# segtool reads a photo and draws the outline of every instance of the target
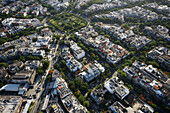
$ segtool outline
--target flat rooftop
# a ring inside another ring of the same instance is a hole
[[[18,107],[20,106],[22,102],[22,98],[18,96],[0,96],[0,113],[13,113],[14,112],[15,113],[16,112]]]

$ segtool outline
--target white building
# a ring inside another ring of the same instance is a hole
[[[70,43],[70,47],[73,52],[73,54],[76,59],[80,59],[84,57],[85,55],[85,51],[81,48],[78,46],[77,45],[75,42],[71,41]]]
[[[82,64],[75,59],[74,59],[70,60],[70,61],[66,63],[67,68],[68,67],[71,72],[74,72],[82,68]]]
[[[117,78],[119,77],[112,77],[112,78],[104,83],[104,86],[111,94],[115,94],[118,98],[122,100],[124,98],[130,93],[129,89],[123,85],[123,81],[121,81]]]

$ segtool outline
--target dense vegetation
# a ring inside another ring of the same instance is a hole
[[[63,14],[59,14],[55,16],[54,15],[50,21],[50,23],[54,26],[59,30],[63,32],[65,31],[70,32],[77,31],[81,28],[86,26],[87,25],[87,21],[84,19],[72,13],[61,13]]]
[[[22,36],[25,36],[30,35],[36,32],[35,27],[31,27],[26,29],[25,30],[12,35],[7,37],[0,37],[0,45],[6,42],[11,41],[18,39]]]

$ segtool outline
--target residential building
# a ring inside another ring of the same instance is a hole
[[[151,9],[158,12],[158,13],[163,14],[169,16],[170,11],[170,7],[169,7],[166,5],[160,5],[155,2],[154,3],[150,3],[142,5],[142,7],[146,8]]]
[[[75,59],[72,59],[72,60],[66,63],[66,65],[72,73],[73,72],[74,72],[81,69],[82,68],[82,64]]]
[[[31,60],[33,61],[26,61],[24,65],[24,66],[28,66],[32,68],[37,68],[37,70],[40,65],[40,61],[36,60]]]
[[[69,48],[63,48],[61,55],[60,54],[61,58],[62,58],[66,61],[66,65],[72,73],[73,72],[74,72],[81,69],[82,68],[82,64],[78,61],[75,59],[74,58],[71,53],[70,54]]]
[[[1,107],[0,112],[3,113],[18,113],[20,110],[21,105],[23,100],[22,97],[16,96],[0,96],[0,109]]]
[[[126,17],[139,18],[143,19],[145,21],[154,21],[159,19],[162,20],[166,19],[169,20],[169,17],[164,16],[160,16],[156,13],[152,11],[148,10],[138,6],[137,6],[130,8],[126,8],[116,11],[111,12],[107,14],[95,15],[94,18],[108,18],[117,19],[122,22],[124,22]]]
[[[35,48],[22,47],[24,48],[19,48],[17,52],[17,54],[21,55],[19,54],[24,55],[30,55],[42,57],[45,57],[45,50],[39,50]]]
[[[88,73],[96,77],[105,71],[105,68],[100,64],[96,61],[92,61],[94,62],[88,63],[88,64],[84,66],[84,70],[87,70]]]
[[[154,26],[148,27],[150,26],[145,26],[144,32],[149,36],[150,36],[156,39],[157,38],[162,38],[168,41],[170,41],[169,31],[170,30],[165,27],[160,25],[156,26]]]
[[[81,105],[74,95],[72,93],[68,87],[66,81],[65,83],[64,79],[60,78],[56,78],[56,80],[53,87],[56,88],[59,95],[64,106],[69,113],[74,113],[72,112],[77,113],[81,113],[79,112],[83,113],[86,113],[87,111],[87,109]]]
[[[35,27],[39,26],[40,25],[40,21],[37,19],[36,18],[32,19],[20,19],[12,18],[8,18],[2,21],[2,25],[5,26],[10,27],[14,25],[24,26],[31,25]]]
[[[169,84],[169,78],[164,74],[156,68],[155,68],[151,65],[147,65],[143,62],[139,61],[135,61],[132,66],[133,67],[125,67],[123,70],[127,75],[129,79],[133,79],[134,83],[137,84],[150,93],[150,95],[151,95],[155,96],[156,100],[162,101],[163,102],[168,105],[169,104],[168,100],[169,102],[168,94],[169,96],[168,90],[169,86],[166,84]]]
[[[22,61],[18,61],[18,62],[11,64],[8,66],[8,72],[11,74],[15,74],[15,73],[20,71],[22,68],[23,70],[24,64]]]
[[[164,47],[155,47],[154,49],[148,52],[147,57],[153,59],[153,60],[157,60],[159,63],[168,67],[167,69],[170,70],[170,50]]]
[[[82,72],[78,74],[80,75],[77,76],[80,76],[84,78],[85,80],[85,81],[89,82],[93,80],[95,77],[94,75],[90,74],[85,71]]]
[[[101,4],[93,4],[85,10],[85,12],[86,14],[91,13],[92,13],[102,10],[107,10],[115,8],[124,7],[128,5],[126,2],[119,1],[115,1],[112,3],[106,3],[108,2]]]
[[[83,43],[89,46],[91,46],[95,49],[102,58],[106,58],[108,62],[112,63],[113,64],[117,63],[122,59],[126,58],[130,53],[122,47],[119,45],[113,43],[107,38],[103,36],[99,35],[95,31],[92,26],[89,26],[83,29],[78,33],[74,34],[77,36],[83,41]]]
[[[151,77],[152,79],[152,77],[157,79],[158,80],[162,82],[167,82],[168,80],[168,76],[163,73],[163,72],[158,70],[158,69],[153,67],[152,65],[147,65],[149,66],[145,67],[144,71],[143,69],[144,74],[145,74]]]
[[[100,89],[96,89],[92,90],[91,94],[90,95],[92,99],[97,105],[98,106],[100,106],[104,104],[105,102],[104,96],[105,92],[104,93],[103,87],[98,88]]]
[[[137,113],[135,112],[140,113],[154,113],[154,109],[152,107],[145,103],[140,100],[139,100],[136,102],[135,103],[132,107],[127,107],[123,106],[120,102],[117,101],[110,106],[109,109],[111,112],[116,113]]]
[[[24,69],[19,72],[18,72],[14,75],[12,77],[12,81],[10,82],[17,83],[26,83],[33,84],[34,82],[34,81],[36,74],[36,68],[32,68],[28,66],[25,66]]]
[[[128,113],[128,112],[125,108],[120,102],[117,101],[108,108],[114,113]]]
[[[5,68],[4,67],[0,67],[0,79],[2,80],[8,76],[8,73],[7,73]]]
[[[66,9],[69,5],[69,3],[70,5],[69,0],[65,0],[61,1],[57,0],[49,0],[45,2],[49,5],[50,5],[55,8],[55,10],[59,11],[63,9]]]
[[[103,30],[105,33],[115,37],[120,40],[124,42],[126,43],[124,44],[130,45],[132,47],[136,48],[138,50],[145,46],[147,44],[152,40],[149,39],[145,37],[147,36],[141,36],[134,34],[133,30],[131,29],[133,28],[126,29],[122,26],[124,25],[120,26],[115,24],[116,25],[112,25],[104,24],[101,22],[99,22],[95,24],[95,26]]]
[[[124,84],[123,81],[119,80],[119,78],[117,77],[113,77],[104,83],[104,87],[109,91],[109,93],[116,95],[118,98],[122,100],[123,99],[130,93],[129,89],[122,84]]]
[[[71,41],[70,43],[70,47],[72,51],[74,56],[76,59],[80,59],[84,57],[85,55],[85,51],[81,48],[78,46],[77,45],[75,42]]]

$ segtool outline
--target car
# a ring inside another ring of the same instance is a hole
[[[28,98],[27,96],[28,99],[32,99],[32,98],[31,94]]]

